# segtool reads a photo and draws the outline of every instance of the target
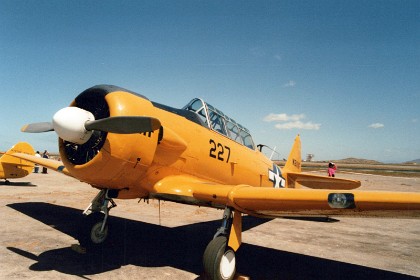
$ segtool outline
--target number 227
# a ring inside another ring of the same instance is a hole
[[[220,143],[216,143],[213,139],[210,139],[209,142],[211,146],[209,156],[213,158],[217,159],[221,161],[225,161],[225,155],[226,157],[226,162],[229,162],[230,154],[230,149],[228,146],[224,146]]]

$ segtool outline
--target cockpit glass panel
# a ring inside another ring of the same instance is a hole
[[[200,110],[196,112],[205,125],[208,126],[208,122],[205,110],[203,107],[201,110],[200,108]]]
[[[211,127],[214,130],[218,132],[227,136],[224,120],[223,116],[221,115],[217,112],[209,109],[209,116]]]
[[[197,112],[198,111],[204,107],[204,105],[201,100],[198,100],[198,99],[194,101],[190,106],[190,110]]]
[[[255,149],[255,145],[249,132],[246,128],[237,123],[232,119],[227,116],[221,111],[209,104],[204,102],[203,99],[195,98],[182,109],[194,112],[198,115],[204,124],[211,129],[226,136],[235,141],[241,144],[246,146],[251,149]]]
[[[209,127],[205,104],[201,99],[195,98],[197,99],[194,99],[183,108],[185,110],[191,111],[196,113],[204,124],[208,127]]]
[[[243,130],[241,134],[242,138],[242,139],[244,143],[244,145],[252,149],[255,149],[255,145],[250,134],[244,131]]]
[[[227,127],[229,135],[227,136],[233,140],[239,143],[243,144],[242,137],[240,136],[240,132],[238,126],[237,127],[236,123],[232,122],[232,120],[228,120],[227,123]]]

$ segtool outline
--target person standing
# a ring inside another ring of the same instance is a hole
[[[328,176],[331,177],[335,177],[335,173],[337,168],[335,164],[333,162],[329,162],[328,169]]]
[[[47,150],[45,150],[42,156],[42,157],[47,159],[49,158],[49,154]],[[47,168],[45,167],[43,167],[42,172],[43,174],[47,174],[48,172],[47,173]]]
[[[34,171],[34,173],[38,173],[39,171],[39,165],[37,164],[35,164]],[[38,150],[35,155],[35,157],[37,157],[41,158],[40,152]]]

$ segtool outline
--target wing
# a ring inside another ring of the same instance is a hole
[[[310,189],[276,188],[254,187],[247,185],[227,185],[205,182],[193,177],[180,175],[167,177],[156,184],[151,197],[192,204],[220,207],[230,206],[244,213],[256,216],[271,217],[296,216],[359,216],[382,217],[404,217],[409,218],[420,217],[420,193],[365,191],[351,191]]]
[[[355,189],[361,186],[361,182],[359,181],[340,178],[335,178],[302,173],[287,172],[286,177],[287,175],[288,182],[292,182],[297,183],[309,188],[316,189],[325,189],[346,190]]]
[[[51,169],[55,171],[60,172],[66,175],[71,176],[70,172],[66,169],[61,161],[37,157],[35,156],[22,153],[13,153],[12,156],[32,162]]]

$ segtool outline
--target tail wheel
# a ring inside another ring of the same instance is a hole
[[[209,243],[204,253],[203,258],[204,271],[206,275],[209,279],[220,280],[230,280],[234,277],[236,270],[236,262],[235,253],[233,249],[227,246],[227,238],[224,236],[218,236]]]

